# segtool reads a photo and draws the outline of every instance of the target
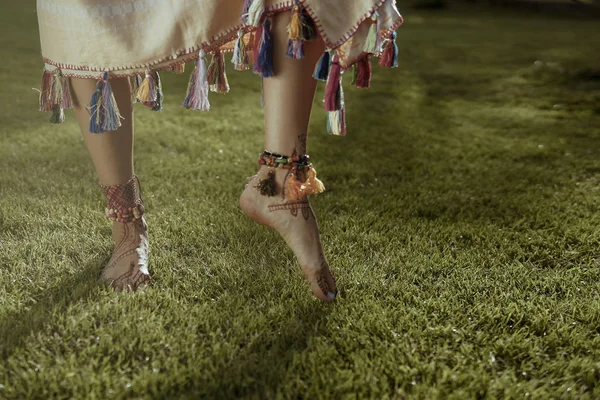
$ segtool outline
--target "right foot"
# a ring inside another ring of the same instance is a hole
[[[269,168],[263,166],[255,177],[249,182],[240,199],[240,205],[243,211],[254,220],[279,232],[289,246],[294,252],[311,287],[313,294],[318,298],[324,301],[333,301],[337,293],[336,281],[323,253],[317,222],[313,211],[307,199],[291,201],[281,194],[284,181],[289,170],[281,169],[276,169],[277,195],[270,197],[262,195],[256,187],[259,181],[267,176]]]
[[[113,222],[113,237],[115,244],[115,248],[112,257],[102,272],[101,279],[117,290],[135,291],[140,288],[147,286],[150,280],[148,268],[148,257],[149,247],[147,227],[146,223],[143,217],[141,219],[131,222],[124,223],[118,222]]]

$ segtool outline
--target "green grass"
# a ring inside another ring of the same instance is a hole
[[[151,234],[154,287],[140,294],[118,294],[96,284],[99,268],[109,259],[112,243],[95,174],[70,111],[66,125],[47,125],[49,115],[36,112],[36,92],[41,72],[34,6],[28,2],[4,6],[0,19],[0,122],[0,398],[312,398],[470,399],[475,398],[600,398],[600,214],[600,82],[598,21],[500,10],[404,11],[408,22],[399,30],[400,69],[375,69],[372,90],[346,88],[349,134],[344,138],[327,136],[319,93],[311,129],[310,152],[328,191],[314,198],[326,250],[343,292],[334,305],[314,300],[292,254],[277,235],[245,218],[236,201],[262,147],[259,79],[248,73],[229,72],[232,93],[211,98],[213,109],[207,114],[180,109],[188,76],[163,75],[166,97],[164,113],[137,110],[136,169],[142,181]]]

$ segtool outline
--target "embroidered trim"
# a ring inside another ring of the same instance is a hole
[[[115,67],[93,67],[59,63],[43,57],[44,63],[48,66],[61,69],[64,76],[88,79],[100,79],[105,72],[110,72],[111,78],[118,78],[127,77],[137,74],[141,74],[150,69],[156,71],[170,70],[178,65],[193,61],[198,58],[198,52],[203,49],[206,54],[210,54],[219,50],[224,53],[233,52],[233,49],[221,49],[222,46],[235,40],[240,30],[246,33],[255,32],[258,28],[242,24],[239,24],[216,36],[203,43],[174,52],[171,56],[165,57],[143,64]],[[313,20],[326,46],[330,49],[334,50],[342,45],[354,35],[362,23],[389,0],[380,0],[339,40],[335,43],[331,42],[325,33],[320,21],[305,0],[298,0]],[[265,11],[265,19],[277,13],[292,10],[295,1],[287,1],[278,5],[267,7]],[[382,30],[380,34],[384,36],[399,28],[404,21],[400,15],[390,28]],[[365,55],[360,53],[358,56],[344,63],[343,70],[347,69]],[[69,71],[87,71],[91,74],[78,74]],[[45,69],[53,72],[52,68]]]

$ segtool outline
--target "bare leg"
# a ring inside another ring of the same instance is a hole
[[[70,82],[76,118],[83,134],[86,146],[91,156],[101,185],[106,186],[124,184],[130,180],[134,174],[133,163],[133,107],[131,103],[131,89],[128,79],[115,79],[110,81],[121,114],[124,118],[121,127],[116,131],[106,132],[102,134],[89,134],[89,101],[96,89],[96,84],[95,80],[71,78]],[[112,258],[102,272],[102,279],[120,290],[125,289],[135,290],[149,280],[147,265],[148,237],[146,223],[143,218],[137,221],[126,223],[114,222],[112,230],[115,243],[115,249]]]
[[[305,155],[308,126],[317,82],[311,77],[314,67],[324,50],[322,39],[304,42],[304,58],[300,60],[292,59],[286,56],[287,44],[287,26],[290,16],[281,12],[273,18],[274,60],[274,68],[275,76],[264,80],[265,122],[265,149],[275,153],[291,156],[294,152]],[[289,170],[277,168],[276,175],[278,194],[272,197],[261,196],[256,187],[257,182],[266,177],[269,168],[262,166],[256,178],[248,184],[240,200],[241,207],[253,219],[278,231],[294,252],[298,260],[315,296],[324,301],[332,301],[337,291],[335,280],[324,255],[319,235],[318,225],[314,213],[307,200],[300,202],[289,202],[282,189]]]

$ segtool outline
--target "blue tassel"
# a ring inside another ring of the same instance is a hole
[[[327,51],[325,51],[316,66],[313,76],[316,80],[327,81],[328,79],[330,63],[330,53]]]
[[[287,57],[289,57],[295,59],[302,59],[304,56],[303,40],[289,40],[288,43],[288,48],[286,53]]]
[[[392,32],[392,38],[394,49],[392,63],[392,68],[397,68],[398,66],[398,52],[399,54],[398,46],[396,42],[396,32]]]
[[[161,80],[160,76],[158,72],[154,72],[155,76],[154,75],[156,87],[156,100],[152,106],[151,110],[154,111],[162,111],[162,108],[164,96],[162,86]]]
[[[105,72],[103,79],[98,82],[96,86],[96,90],[92,96],[90,103],[90,112],[91,116],[89,129],[90,133],[100,133],[117,130],[121,125],[121,118],[116,101],[114,97],[108,77],[108,72]]]
[[[266,19],[264,23],[262,33],[260,50],[258,56],[258,62],[261,76],[265,78],[274,76],[273,65],[273,42],[271,32],[271,23],[270,19]]]

